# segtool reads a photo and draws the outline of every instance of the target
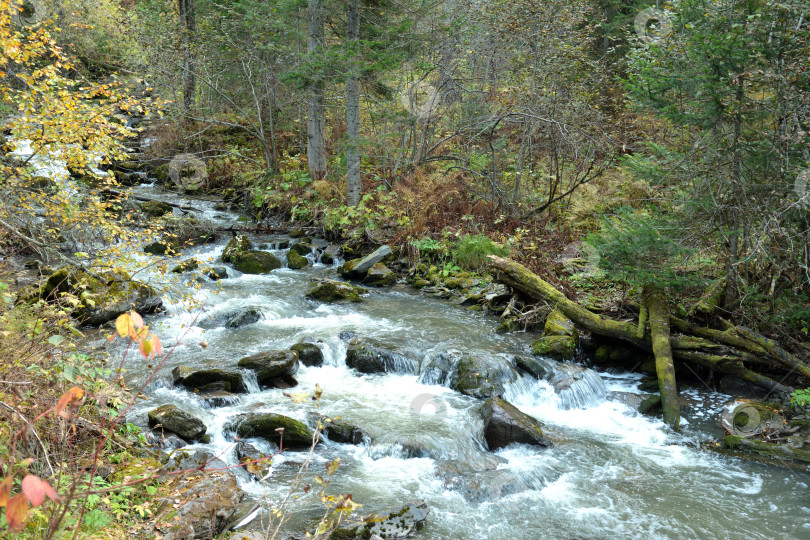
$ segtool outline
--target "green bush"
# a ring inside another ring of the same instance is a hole
[[[509,255],[509,248],[500,245],[494,242],[486,236],[478,234],[479,235],[465,235],[460,238],[452,252],[454,259],[459,266],[471,270],[478,270],[484,265],[487,256],[494,255],[505,257]]]

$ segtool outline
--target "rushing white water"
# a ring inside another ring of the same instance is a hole
[[[322,367],[300,367],[296,392],[312,392],[318,383],[324,390],[319,412],[314,405],[295,405],[278,390],[260,390],[256,384],[235,403],[220,407],[205,407],[193,393],[154,382],[147,389],[150,400],[139,403],[132,420],[142,421],[146,411],[162,403],[174,403],[207,422],[212,441],[191,447],[206,449],[231,464],[236,462],[232,443],[223,432],[223,425],[241,412],[275,411],[313,424],[313,413],[342,418],[369,431],[373,442],[351,446],[327,441],[319,446],[309,474],[322,474],[325,462],[339,456],[342,461],[329,492],[349,492],[370,511],[422,497],[432,510],[419,539],[654,538],[810,538],[809,476],[703,451],[698,444],[717,435],[716,414],[731,397],[699,389],[685,389],[685,433],[673,434],[658,419],[642,416],[616,396],[639,393],[637,374],[601,374],[580,366],[557,364],[547,381],[524,376],[509,386],[504,397],[524,412],[542,421],[555,446],[546,449],[517,445],[489,453],[483,441],[480,402],[441,385],[422,384],[419,370],[363,376],[345,365],[346,346],[339,334],[348,331],[379,340],[418,362],[451,350],[508,358],[529,352],[529,336],[495,334],[496,320],[442,301],[427,298],[405,287],[373,291],[363,304],[325,305],[304,298],[311,278],[333,274],[334,269],[319,264],[304,270],[281,269],[264,276],[241,275],[231,268],[227,280],[205,283],[194,293],[203,308],[187,313],[184,303],[167,298],[167,312],[147,320],[168,348],[176,347],[158,376],[165,381],[174,366],[233,368],[241,357],[264,350],[285,349],[306,337],[316,340],[327,358]],[[242,479],[242,488],[252,497],[280,501],[304,459],[303,453],[286,451],[276,459],[266,482]],[[221,318],[243,307],[257,307],[264,315],[257,323],[235,329],[205,323],[206,318]],[[305,527],[322,512],[316,497],[297,501],[291,527]],[[131,354],[125,363],[129,385],[137,388],[148,374],[147,362]],[[217,259],[224,245],[201,246],[183,256]],[[205,215],[223,221],[233,218],[204,203]],[[447,483],[447,470],[464,471],[462,483]],[[255,243],[273,243],[276,238],[254,238]]]

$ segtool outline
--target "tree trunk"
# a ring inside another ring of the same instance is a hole
[[[326,175],[325,115],[324,110],[324,83],[319,79],[311,84],[309,90],[307,129],[307,159],[310,176],[315,180],[322,180]],[[307,23],[308,39],[307,52],[311,55],[320,50],[323,46],[324,25],[323,12],[323,0],[308,0]]]
[[[346,84],[347,98],[347,132],[348,138],[347,161],[347,197],[349,206],[359,205],[361,192],[361,180],[359,146],[359,124],[360,120],[359,107],[359,100],[360,96],[358,67],[359,25],[359,0],[349,0],[348,7],[348,44],[351,49],[349,76]]]
[[[188,114],[193,107],[196,87],[196,70],[193,47],[196,30],[195,7],[194,0],[178,0],[178,4],[182,37],[183,69],[183,99],[184,113]]]
[[[663,292],[658,288],[648,285],[643,288],[642,297],[647,310],[651,333],[652,347],[655,358],[656,369],[663,412],[664,421],[674,429],[679,429],[680,415],[674,366],[670,337],[669,314]]]

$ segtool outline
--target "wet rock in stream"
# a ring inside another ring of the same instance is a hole
[[[354,338],[349,343],[347,348],[346,365],[362,373],[368,374],[375,373],[417,373],[418,361],[400,353],[386,348],[371,340],[364,338]]]
[[[299,356],[299,361],[306,366],[313,367],[322,365],[324,361],[323,351],[314,343],[303,341],[292,346],[290,349],[297,352]]]
[[[158,429],[164,432],[170,432],[175,434],[185,440],[194,442],[202,439],[206,433],[207,429],[204,423],[196,417],[172,404],[168,404],[156,408],[148,412],[149,426],[153,429]]]
[[[273,350],[262,352],[240,359],[237,365],[241,368],[249,369],[255,372],[259,384],[270,387],[285,388],[296,386],[297,382],[294,376],[298,369],[298,353],[293,350]]]
[[[492,397],[486,401],[482,407],[481,412],[484,423],[484,436],[490,450],[501,448],[513,443],[519,443],[546,447],[551,445],[551,441],[543,435],[542,424],[530,416],[524,413],[508,402],[498,397]]]
[[[172,376],[174,384],[202,393],[221,392],[244,393],[248,391],[243,376],[240,372],[221,369],[206,369],[198,370],[185,366],[178,366],[172,370]]]
[[[330,536],[336,540],[359,539],[369,539],[376,536],[384,540],[390,540],[406,538],[412,535],[415,531],[424,526],[430,510],[425,502],[421,500],[414,500],[397,507],[381,511],[369,516],[360,517],[352,515]]]
[[[308,448],[312,443],[314,432],[302,422],[286,416],[274,413],[255,413],[240,415],[228,423],[224,428],[226,432],[233,432],[241,438],[257,437],[281,446],[282,433],[276,430],[283,430],[283,448]]]

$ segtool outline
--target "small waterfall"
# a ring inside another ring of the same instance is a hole
[[[257,379],[256,374],[253,370],[241,370],[243,377],[244,383],[248,390],[248,392],[252,394],[261,392],[261,389]]]
[[[550,380],[559,399],[560,408],[564,410],[579,408],[585,408],[595,406],[602,402],[606,398],[607,389],[604,382],[598,374],[592,370],[573,364],[559,364],[560,369],[555,371]]]

